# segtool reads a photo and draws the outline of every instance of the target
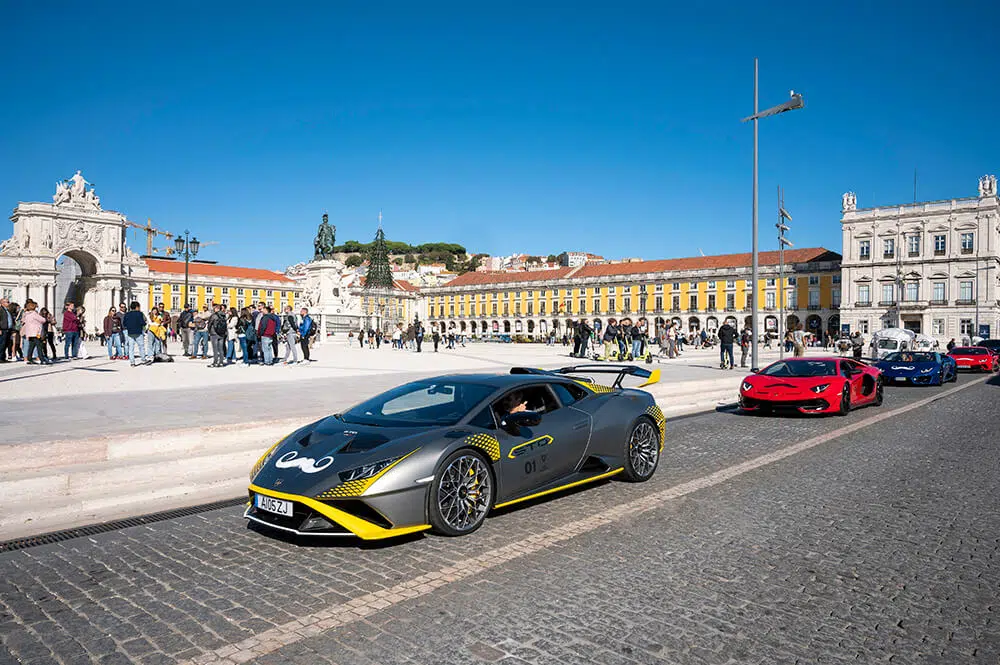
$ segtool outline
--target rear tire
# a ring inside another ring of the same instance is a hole
[[[625,440],[623,478],[630,482],[644,482],[653,476],[658,465],[660,454],[660,443],[659,432],[655,424],[650,418],[643,416],[631,427]]]
[[[435,533],[450,537],[470,534],[479,528],[492,508],[495,500],[496,484],[492,469],[488,461],[477,451],[469,449],[460,449],[445,458],[439,466],[429,493],[428,518]]]
[[[842,395],[839,409],[836,415],[845,416],[850,412],[851,405],[850,396],[850,385],[845,384]]]

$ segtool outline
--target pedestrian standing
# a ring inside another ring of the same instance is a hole
[[[292,307],[286,305],[282,319],[281,329],[284,336],[285,350],[283,361],[285,365],[289,364],[289,357],[291,354],[292,360],[292,364],[298,364],[298,332],[299,324],[296,320]]]
[[[67,302],[63,313],[62,330],[64,337],[64,356],[67,360],[71,358],[76,359],[79,351],[80,339],[80,323],[75,311],[74,303]]]
[[[213,360],[209,367],[216,368],[225,366],[225,345],[228,333],[228,327],[226,314],[223,308],[220,304],[213,304],[213,311],[207,323],[206,327],[212,347]]]
[[[744,328],[740,338],[741,356],[741,367],[746,368],[748,356],[750,352],[752,340],[752,334],[750,328]]]
[[[434,352],[437,353],[441,337],[438,329],[435,323],[432,329],[432,337]]]
[[[130,365],[135,368],[139,363],[148,364],[152,361],[147,358],[145,340],[145,330],[147,322],[145,315],[141,311],[138,301],[134,301],[129,305],[129,310],[123,318],[123,326],[128,340]]]
[[[7,363],[7,350],[13,332],[14,320],[9,311],[9,300],[6,298],[0,298],[0,363]]]
[[[183,355],[187,357],[191,354],[191,349],[193,333],[193,322],[194,312],[192,311],[190,303],[185,303],[184,307],[177,320],[176,325],[180,335],[183,351]]]
[[[239,315],[235,307],[230,307],[226,315],[227,330],[226,337],[226,364],[230,365],[234,363],[236,358],[236,347],[238,343],[238,339],[237,324],[239,320]]]
[[[46,354],[44,334],[44,327],[46,323],[45,317],[35,310],[37,306],[34,301],[29,300],[25,303],[21,333],[28,343],[26,358],[27,364],[36,364],[33,358],[37,353],[40,362],[47,365],[51,363]]]
[[[418,323],[415,327],[415,333],[416,352],[420,353],[422,350],[422,343],[424,336],[424,329],[422,324]]]
[[[103,322],[103,332],[105,337],[108,356],[109,360],[117,360],[124,356],[121,349],[122,343],[122,329],[121,320],[116,309],[112,307]]]
[[[237,323],[237,335],[240,343],[243,363],[248,366],[251,364],[255,355],[255,341],[256,337],[252,314],[250,308],[244,307],[241,311],[240,317]]]
[[[860,331],[856,331],[852,336],[851,341],[852,352],[854,360],[861,360],[864,346],[864,339]]]
[[[720,364],[723,369],[733,369],[735,364],[733,350],[733,346],[737,336],[737,330],[727,321],[718,329],[717,333],[720,343]]]
[[[801,357],[805,355],[805,336],[803,324],[799,324],[792,334],[792,342],[795,357]]]
[[[273,309],[269,306],[265,306],[265,313],[259,317],[259,322],[257,330],[257,335],[260,341],[260,345],[262,349],[264,365],[271,365],[275,362],[274,347],[274,342],[280,326],[280,322],[273,314]]]
[[[314,323],[308,312],[308,309],[303,307],[300,311],[299,334],[300,345],[303,355],[303,362],[310,362],[310,343],[311,339],[315,333],[315,328]]]

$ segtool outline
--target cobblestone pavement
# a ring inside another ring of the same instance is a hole
[[[496,515],[476,534],[459,540],[420,536],[376,548],[352,543],[304,545],[246,530],[236,510],[223,510],[0,555],[0,663],[179,662],[334,663],[665,663],[884,662],[997,663],[1000,653],[997,610],[1000,585],[1000,472],[996,450],[1000,381],[961,377],[962,390],[894,417],[884,416],[946,389],[890,389],[883,408],[858,410],[845,418],[771,420],[720,412],[669,422],[668,447],[654,480],[642,485],[613,482]],[[733,471],[735,464],[772,457]]]

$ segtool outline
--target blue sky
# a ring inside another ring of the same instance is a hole
[[[190,229],[203,240],[218,240],[202,256],[228,263],[277,268],[311,257],[314,229],[327,209],[339,239],[371,240],[381,207],[388,238],[410,242],[449,241],[494,254],[587,250],[610,257],[660,258],[750,249],[752,131],[738,120],[752,111],[753,56],[761,57],[761,108],[779,104],[792,88],[804,94],[806,109],[760,122],[761,247],[774,248],[775,186],[784,185],[796,246],[840,247],[840,194],[854,189],[860,206],[909,202],[916,168],[921,201],[974,195],[979,175],[1000,172],[995,6],[987,2],[939,3],[919,2],[860,3],[436,3],[101,3],[83,6],[12,2],[5,9],[0,52],[6,65],[0,72],[0,198],[11,210],[18,201],[51,200],[55,182],[81,168],[108,207],[167,230]]]

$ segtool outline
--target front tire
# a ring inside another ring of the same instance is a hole
[[[660,454],[660,436],[655,424],[649,418],[641,417],[630,429],[625,442],[623,478],[630,482],[644,482],[652,477],[658,465]]]
[[[850,394],[850,385],[845,384],[842,395],[839,408],[836,415],[845,416],[850,412],[851,405]]]
[[[493,506],[496,490],[495,480],[489,463],[479,452],[469,449],[460,449],[447,457],[439,466],[429,495],[428,517],[435,533],[450,537],[470,534],[480,527]]]

